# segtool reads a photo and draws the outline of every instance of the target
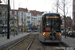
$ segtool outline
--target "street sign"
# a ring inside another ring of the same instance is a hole
[[[32,27],[32,24],[28,24],[28,27]]]

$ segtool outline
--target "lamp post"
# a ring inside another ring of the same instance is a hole
[[[8,17],[7,24],[7,31],[8,29],[7,35],[7,39],[10,39],[10,23],[9,25],[10,19],[10,0],[8,0],[8,15],[7,19]]]

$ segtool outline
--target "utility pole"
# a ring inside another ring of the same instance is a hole
[[[7,27],[8,32],[7,35],[7,39],[10,39],[10,22],[9,24],[10,20],[10,0],[8,0],[8,17],[7,24],[8,22]]]

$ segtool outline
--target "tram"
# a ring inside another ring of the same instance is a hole
[[[42,42],[58,42],[56,43],[61,42],[61,27],[62,21],[60,15],[57,13],[45,13],[44,15],[43,13],[41,20],[40,27],[39,40]]]

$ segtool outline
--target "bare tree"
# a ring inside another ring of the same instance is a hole
[[[66,37],[66,16],[68,13],[68,7],[67,6],[70,2],[70,0],[69,1],[67,0],[62,0],[58,7],[63,13],[64,19],[64,23],[65,35],[65,39]]]
[[[58,6],[58,8],[62,11],[64,16],[66,16],[68,14],[68,10],[70,5],[70,1],[72,0],[64,0],[60,1],[60,2]]]
[[[58,13],[59,1],[60,0],[56,0],[56,2],[52,3],[56,5],[54,6],[52,6],[52,12],[53,10],[56,11]]]

